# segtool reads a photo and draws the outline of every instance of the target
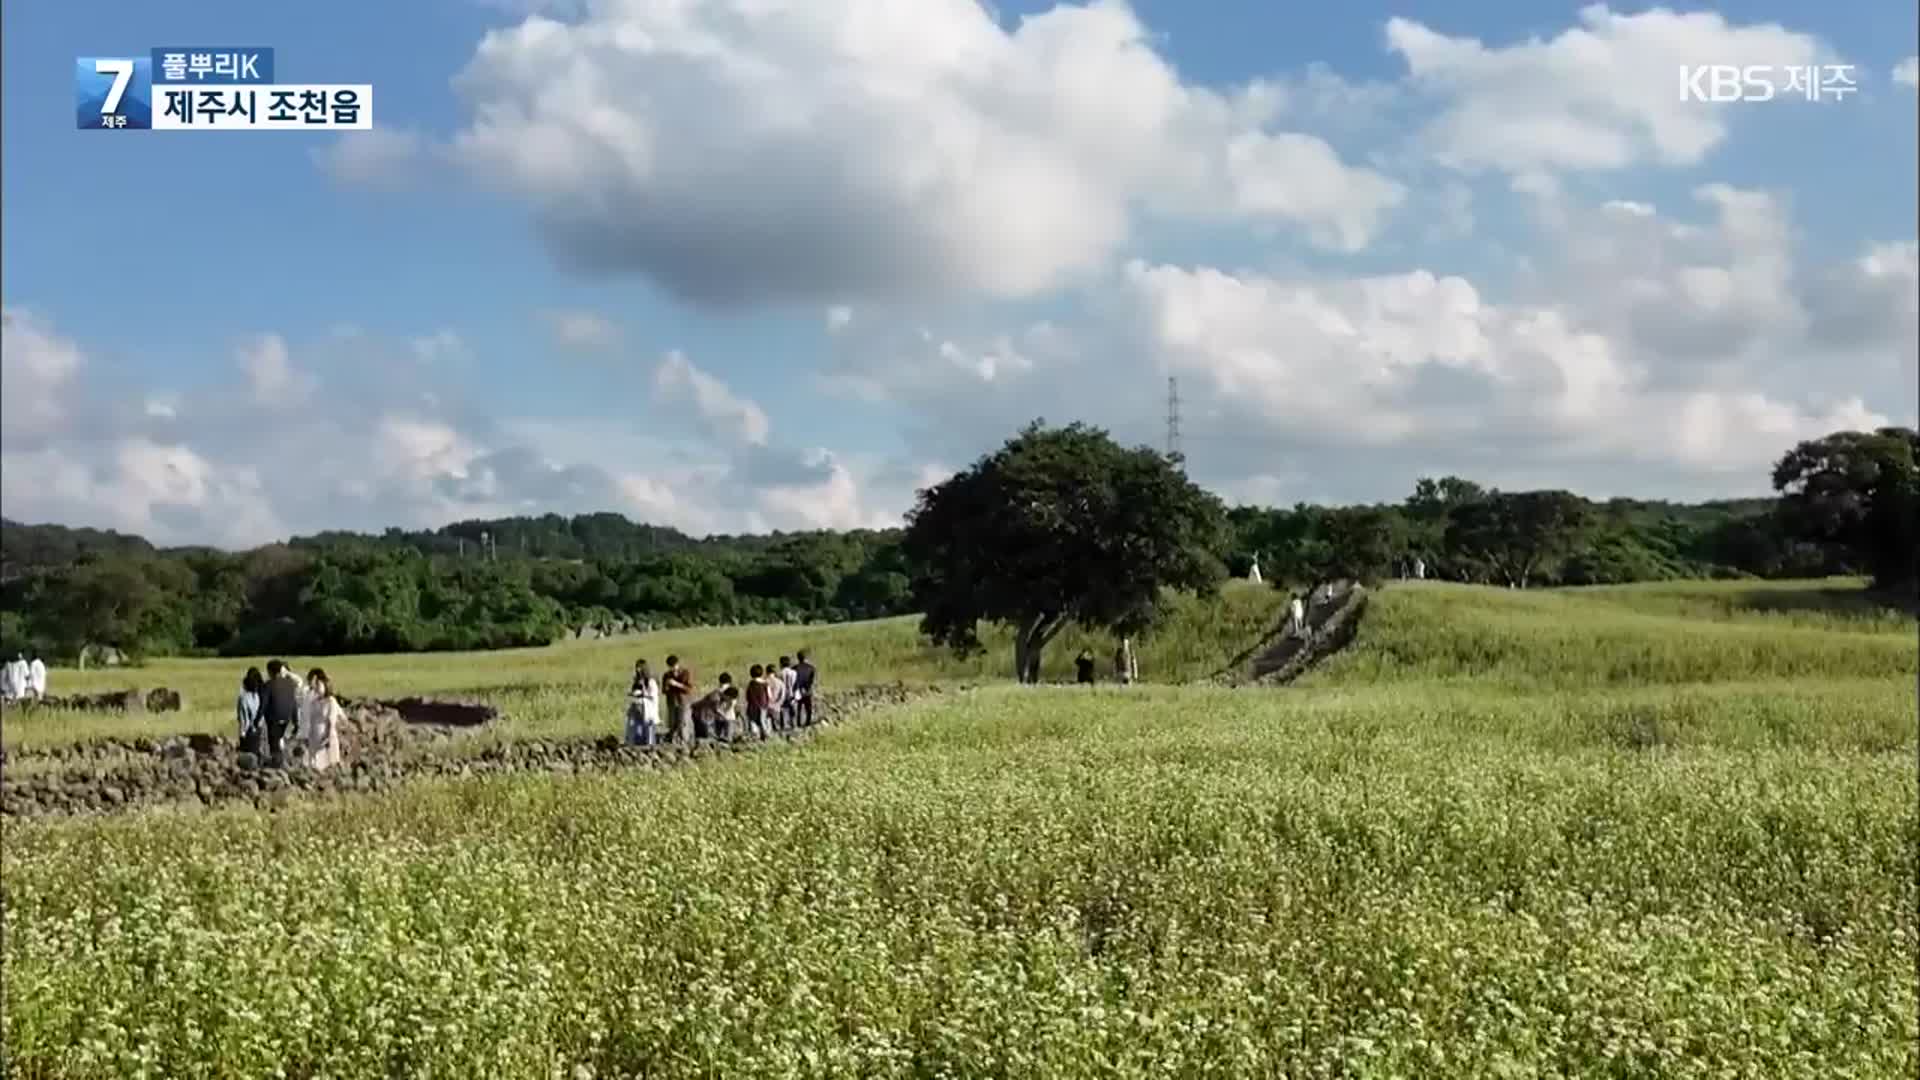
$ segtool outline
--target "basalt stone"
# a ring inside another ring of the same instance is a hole
[[[251,771],[261,768],[259,756],[251,752],[241,752],[234,757],[234,766],[242,770]]]
[[[176,712],[181,710],[183,706],[182,695],[176,691],[164,687],[152,690],[144,697],[144,705],[148,712]]]

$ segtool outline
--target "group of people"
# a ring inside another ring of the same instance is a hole
[[[1114,674],[1116,680],[1124,685],[1129,685],[1137,681],[1139,676],[1137,659],[1132,648],[1130,638],[1122,638],[1113,658]],[[1075,661],[1077,683],[1090,685],[1095,683],[1096,660],[1091,648],[1081,650]]]
[[[46,697],[48,669],[36,652],[29,661],[27,653],[21,652],[12,660],[0,666],[0,699],[8,703],[23,700],[40,701]]]
[[[247,668],[236,704],[239,750],[276,769],[295,763],[322,770],[341,763],[340,728],[346,714],[334,695],[331,682],[324,669],[313,668],[303,681],[280,659],[269,660],[264,678],[258,667]]]
[[[665,671],[656,679],[646,659],[636,660],[626,708],[625,743],[638,746],[705,740],[730,741],[743,737],[763,740],[817,722],[814,708],[818,674],[805,649],[772,663],[751,665],[745,687],[737,685],[731,672],[720,673],[712,689],[700,694],[694,674],[676,655],[667,656]]]

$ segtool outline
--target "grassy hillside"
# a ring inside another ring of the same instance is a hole
[[[1757,587],[1749,583],[1660,584],[1582,589],[1521,591],[1440,583],[1397,584],[1376,594],[1355,643],[1301,680],[1300,687],[1333,688],[1402,684],[1465,683],[1495,691],[1579,691],[1725,683],[1770,683],[1774,692],[1792,693],[1833,683],[1866,680],[1912,690],[1920,667],[1912,618],[1873,609],[1856,583],[1821,582]]]
[[[269,818],[237,810],[11,828],[4,853],[6,1050],[23,1075],[272,1075],[390,1076],[1101,1076],[1912,1076],[1916,1060],[1913,712],[1778,700],[1738,685],[1527,692],[1456,683],[1290,691],[995,687],[833,729],[807,749],[665,774],[426,783],[395,796],[300,806]],[[305,924],[292,936],[261,913],[295,911]],[[1671,721],[1684,739],[1643,739]],[[1891,705],[1903,681],[1880,678]]]
[[[540,648],[482,652],[331,657],[284,657],[303,674],[314,665],[326,668],[342,695],[475,694],[503,705],[510,715],[510,731],[574,734],[615,728],[633,661],[644,656],[659,668],[670,653],[678,653],[707,685],[724,670],[743,680],[749,667],[807,647],[828,683],[840,686],[897,681],[918,684],[1010,678],[1011,636],[999,631],[985,633],[986,653],[965,659],[923,643],[914,617],[815,627],[757,626],[674,631]],[[51,693],[66,694],[164,686],[182,691],[189,707],[182,713],[137,718],[55,713],[10,715],[3,734],[7,745],[66,741],[112,733],[227,732],[245,661],[158,660],[142,668],[51,672]],[[1274,624],[1284,598],[1272,589],[1231,582],[1215,601],[1175,600],[1165,625],[1135,643],[1143,680],[1176,684],[1209,675]],[[1115,640],[1068,629],[1047,650],[1045,678],[1071,680],[1074,657],[1083,646],[1093,648],[1108,673]]]

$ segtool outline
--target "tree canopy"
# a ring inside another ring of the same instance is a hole
[[[922,492],[908,522],[902,550],[913,569],[912,596],[923,612],[922,629],[934,642],[966,651],[980,648],[978,628],[982,621],[1007,625],[1015,631],[1015,672],[1024,682],[1037,680],[1042,650],[1069,622],[1131,635],[1153,625],[1163,589],[1207,592],[1226,575],[1220,557],[1227,540],[1225,509],[1217,498],[1190,482],[1165,456],[1146,448],[1124,449],[1102,430],[1079,424],[1049,429],[1037,420],[1000,449],[947,481]]]
[[[1916,550],[1920,548],[1920,534],[1915,525],[1920,503],[1920,431],[1891,427],[1871,432],[1847,431],[1800,443],[1780,459],[1773,472],[1773,487],[1782,494],[1779,514],[1788,531],[1815,542],[1836,545],[1864,567],[1881,589],[1912,589],[1916,580]]]

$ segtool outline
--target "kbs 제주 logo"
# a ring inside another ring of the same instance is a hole
[[[185,131],[189,130],[369,130],[372,125],[372,88],[370,84],[276,84],[273,48],[182,46],[151,49],[146,56],[89,56],[76,58],[77,126],[82,129]]]

